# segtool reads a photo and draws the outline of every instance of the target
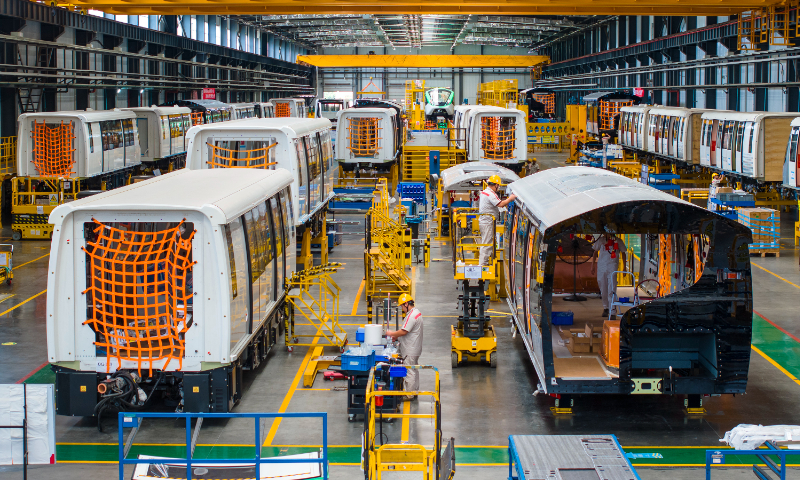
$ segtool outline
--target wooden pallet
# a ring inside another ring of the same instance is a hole
[[[758,249],[760,250],[750,250],[750,256],[757,256],[763,258],[767,256],[774,256],[779,259],[780,255],[780,251],[777,249],[762,249],[764,250]]]

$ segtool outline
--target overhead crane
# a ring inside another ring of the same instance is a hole
[[[142,0],[135,2],[128,0],[72,0],[71,3],[82,9],[98,9],[110,14],[197,15],[294,14],[434,14],[457,15],[471,14],[512,15],[649,15],[672,16],[726,16],[738,14],[743,12],[788,4],[788,0],[644,0],[634,2],[619,0],[574,1],[568,0],[480,0],[466,4],[460,0],[401,0],[390,2],[371,0],[315,0],[304,2],[289,0],[254,1],[236,0],[221,2],[217,0],[196,0],[179,3],[169,0]]]

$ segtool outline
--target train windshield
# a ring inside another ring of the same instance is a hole
[[[453,90],[445,88],[434,88],[426,91],[426,103],[439,107],[449,106],[453,104],[454,96]]]

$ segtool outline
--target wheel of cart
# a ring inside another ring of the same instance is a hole
[[[5,282],[9,287],[12,283],[13,275],[12,259],[13,251],[13,245],[9,244],[0,244],[0,283]]]

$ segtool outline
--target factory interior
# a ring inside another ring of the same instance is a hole
[[[796,0],[417,1],[335,0],[138,0],[0,1],[0,479],[118,480],[488,479],[529,480],[800,479],[800,307],[800,172],[800,3]]]

